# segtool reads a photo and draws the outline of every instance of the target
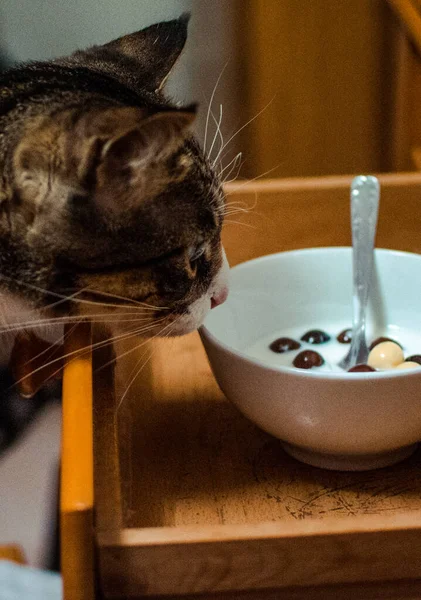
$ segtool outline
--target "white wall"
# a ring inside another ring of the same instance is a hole
[[[50,58],[68,54],[76,49],[106,42],[121,35],[140,29],[160,20],[168,20],[188,11],[192,13],[186,50],[168,83],[167,89],[171,96],[183,102],[199,101],[200,110],[196,125],[196,133],[203,140],[208,103],[218,76],[228,62],[215,95],[213,112],[218,116],[220,102],[224,108],[223,128],[228,138],[231,131],[245,120],[238,114],[237,91],[237,76],[238,68],[233,40],[234,10],[230,0],[27,0],[0,0],[0,53],[9,63]],[[213,138],[214,125],[211,119],[208,148]]]
[[[192,8],[192,0],[115,0],[71,0],[67,2],[59,0],[2,0],[0,4],[0,51],[5,56],[8,63],[32,60],[41,60],[68,54],[76,49],[107,42],[126,33],[141,29],[155,22],[176,17]],[[179,69],[176,87],[185,89],[190,96],[189,81],[185,70]]]
[[[144,27],[159,20],[167,20],[180,15],[183,11],[191,10],[192,0],[70,0],[66,3],[59,0],[2,0],[0,4],[1,41],[0,47],[5,48],[13,60],[43,59],[69,53],[77,48],[108,41],[118,36]]]

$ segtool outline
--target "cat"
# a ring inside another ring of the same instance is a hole
[[[19,327],[35,328],[40,324],[88,316],[94,319],[124,322],[143,336],[185,334],[199,328],[210,308],[221,304],[228,295],[228,266],[221,240],[225,200],[220,179],[191,132],[197,106],[178,107],[164,95],[163,86],[186,43],[189,16],[184,14],[176,20],[161,22],[108,43],[47,62],[36,62],[15,68],[0,75],[0,326],[13,332]]]

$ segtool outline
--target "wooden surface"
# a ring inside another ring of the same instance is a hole
[[[394,12],[396,26],[392,29],[396,32],[391,42],[394,46],[395,64],[395,72],[392,99],[393,110],[391,117],[392,128],[390,134],[392,156],[391,168],[398,171],[415,169],[421,171],[421,110],[420,106],[421,90],[421,5],[419,0],[387,0]]]
[[[65,367],[63,377],[62,403],[63,407],[62,445],[60,496],[61,566],[64,600],[94,600],[93,513],[93,465],[92,392],[91,329],[89,322],[75,326],[69,326],[65,333]]]
[[[96,533],[122,528],[122,516],[120,478],[119,453],[117,435],[117,423],[114,372],[113,368],[114,352],[112,345],[103,341],[109,342],[111,333],[98,325],[94,329],[93,340],[94,344],[93,357],[93,381],[96,400],[93,413],[93,426],[96,433],[94,440],[94,471],[97,484],[95,491]],[[103,365],[108,365],[104,369]]]
[[[349,187],[353,176],[337,177],[270,180],[248,184],[232,184],[227,188],[229,192],[228,202],[234,202],[251,209],[248,214],[232,216],[236,223],[231,223],[229,217],[224,229],[224,242],[231,265],[251,259],[257,256],[290,249],[329,245],[350,245],[351,239],[349,212]],[[415,173],[404,175],[387,175],[379,176],[382,187],[381,204],[376,242],[378,247],[391,248],[421,252],[421,238],[418,219],[412,217],[420,211],[421,195],[421,175]]]
[[[352,582],[401,580],[419,577],[421,556],[420,531],[406,530],[382,531],[365,533],[358,531],[357,523],[342,534],[335,532],[317,535],[295,531],[293,535],[286,526],[286,534],[280,525],[276,536],[259,539],[230,540],[222,541],[215,532],[208,542],[193,542],[156,544],[127,539],[125,535],[115,539],[113,546],[111,538],[102,549],[104,555],[102,565],[106,570],[104,582],[112,597],[135,597],[141,595],[172,594],[182,596],[193,593],[280,588],[342,584],[347,584]]]
[[[274,168],[271,176],[282,177],[337,174],[360,171],[387,171],[395,168],[390,162],[390,153],[393,143],[392,132],[396,58],[395,37],[398,28],[386,0],[314,0],[303,2],[292,0],[272,1],[254,0],[250,2],[241,2],[238,8],[238,47],[243,54],[240,71],[244,79],[241,113],[243,123],[262,112],[243,132],[239,146],[244,159],[243,176],[254,177]]]
[[[403,464],[379,472],[343,473],[312,469],[287,456],[276,439],[266,434],[241,415],[234,406],[227,402],[214,380],[198,335],[193,335],[173,340],[161,340],[154,343],[151,378],[153,388],[146,402],[135,389],[120,410],[122,419],[125,412],[130,423],[130,433],[124,437],[123,454],[127,441],[131,455],[123,455],[122,475],[126,488],[128,502],[123,519],[126,527],[180,527],[198,525],[244,524],[277,521],[295,521],[330,518],[342,519],[357,516],[414,512],[421,518],[421,462],[419,453]]]
[[[26,562],[23,550],[20,546],[16,545],[2,545],[0,548],[0,560],[6,560],[18,563],[19,564],[25,564]]]
[[[377,583],[347,584],[339,586],[299,587],[281,589],[234,592],[204,594],[198,595],[184,595],[182,600],[421,600],[421,581],[409,580],[409,581]],[[167,600],[174,599],[174,596],[165,596],[149,597],[156,600]],[[146,596],[140,596],[132,600],[140,600]]]
[[[419,453],[404,464],[380,471],[357,474],[326,472],[300,464],[286,455],[277,440],[259,430],[226,402],[213,380],[197,335],[182,339],[156,343],[152,363],[153,392],[145,399],[134,394],[120,408],[120,419],[126,419],[121,449],[123,488],[126,494],[123,531],[99,535],[104,584],[111,594],[131,596],[140,593],[180,594],[196,591],[320,584],[421,576],[421,531],[414,532],[406,530],[421,519],[421,462]]]
[[[416,46],[419,53],[421,54],[421,5],[419,0],[388,0],[390,5],[396,13],[409,36]]]
[[[400,466],[361,474],[326,472],[297,463],[283,452],[278,441],[258,429],[225,400],[213,378],[197,334],[182,338],[149,342],[134,340],[115,345],[118,360],[116,396],[108,399],[94,435],[107,455],[95,481],[97,513],[110,520],[116,485],[114,426],[118,422],[121,504],[115,507],[121,518],[121,527],[110,522],[106,528],[98,518],[98,536],[101,583],[108,597],[133,597],[171,594],[183,597],[195,593],[276,588],[285,591],[278,598],[322,598],[321,592],[298,589],[289,597],[287,588],[309,586],[338,586],[343,599],[352,597],[347,586],[353,582],[368,592],[360,598],[414,598],[420,582],[404,583],[421,578],[421,456],[419,452]],[[274,181],[230,187],[229,200],[257,206],[248,214],[234,217],[243,224],[226,224],[224,237],[229,259],[233,264],[266,253],[294,248],[349,243],[349,177],[320,179]],[[421,175],[383,176],[378,245],[421,252],[418,212],[421,200]],[[386,587],[380,582],[394,580],[387,595],[374,595]],[[99,414],[102,394],[98,394],[94,400]],[[336,594],[326,588],[326,599]],[[137,379],[132,377],[141,366]]]

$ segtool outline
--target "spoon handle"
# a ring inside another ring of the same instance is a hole
[[[372,274],[374,245],[378,214],[380,189],[378,179],[372,176],[359,176],[353,179],[351,190],[351,211],[353,258],[354,304],[354,327],[358,324],[358,330],[365,329],[365,312],[368,299],[369,286]]]

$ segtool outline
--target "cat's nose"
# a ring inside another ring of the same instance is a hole
[[[211,309],[212,309],[220,305],[225,302],[228,296],[228,288],[229,287],[225,286],[212,295],[211,300]]]

